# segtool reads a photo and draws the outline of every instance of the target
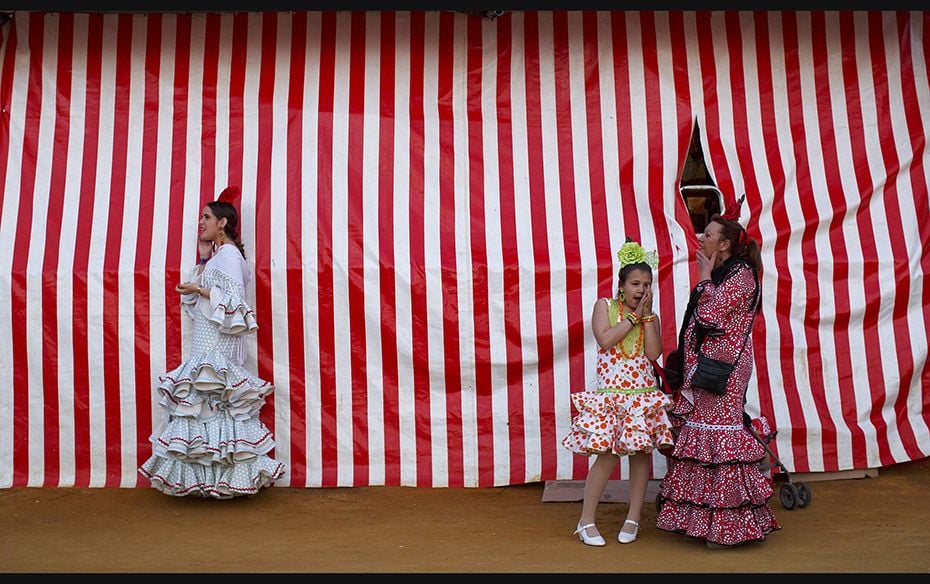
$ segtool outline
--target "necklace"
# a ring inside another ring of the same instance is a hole
[[[626,336],[618,342],[616,346],[621,355],[627,359],[632,359],[641,354],[643,347],[644,334],[643,325],[640,323],[633,326],[633,329],[638,329],[638,333],[632,347],[631,353],[628,354],[626,349],[627,341],[631,336],[628,331]],[[619,303],[619,316],[617,322],[621,322],[626,315],[631,313],[624,314],[624,308],[622,303]]]

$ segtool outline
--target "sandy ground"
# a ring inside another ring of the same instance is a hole
[[[639,540],[626,546],[614,539],[626,512],[626,503],[601,503],[596,520],[609,545],[599,548],[584,546],[572,533],[580,510],[580,502],[542,502],[543,484],[477,489],[422,489],[391,487],[310,489],[273,487],[256,496],[225,501],[170,497],[148,488],[129,489],[21,488],[0,490],[0,572],[239,572],[541,572],[545,573],[594,572],[783,572],[930,572],[930,509],[926,496],[930,480],[929,458],[880,469],[878,478],[809,482],[813,496],[808,507],[786,510],[775,495],[770,502],[782,527],[764,542],[725,550],[709,550],[701,543],[655,529],[655,506],[646,504]]]

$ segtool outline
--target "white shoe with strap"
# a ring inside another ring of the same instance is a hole
[[[594,546],[605,546],[606,543],[602,535],[590,536],[585,532],[589,528],[594,528],[596,524],[591,523],[583,525],[579,522],[576,529],[573,533],[574,536],[576,533],[584,544]]]
[[[627,519],[624,523],[624,527],[627,524],[631,524],[635,527],[632,533],[623,531],[623,528],[618,534],[618,541],[622,544],[630,543],[634,542],[637,538],[640,524],[639,522]]]

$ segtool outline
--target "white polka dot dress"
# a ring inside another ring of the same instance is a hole
[[[250,275],[247,266],[235,245],[228,244],[220,247],[206,265],[201,275],[191,279],[210,291],[209,300],[196,294],[182,296],[182,302],[186,313],[193,321],[189,356],[181,365],[161,376],[157,391],[160,405],[167,418],[151,438],[154,453],[138,470],[156,489],[174,496],[190,495],[223,498],[252,494],[284,475],[284,466],[267,455],[275,447],[272,433],[258,418],[266,397],[273,391],[273,385],[257,377],[244,368],[243,336],[257,329],[254,313],[245,301],[245,283]]]

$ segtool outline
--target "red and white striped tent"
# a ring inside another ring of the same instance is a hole
[[[157,375],[181,362],[186,328],[173,287],[195,256],[196,223],[201,206],[228,184],[241,185],[244,241],[256,276],[249,290],[261,327],[249,344],[249,366],[277,386],[261,415],[277,437],[276,458],[288,464],[283,486],[487,486],[584,477],[588,460],[559,447],[572,415],[569,395],[592,384],[595,345],[587,324],[594,299],[611,294],[616,274],[615,253],[627,234],[660,253],[656,297],[666,350],[671,350],[694,273],[691,260],[697,239],[678,186],[694,124],[699,124],[707,164],[727,203],[746,192],[742,220],[762,246],[764,307],[753,337],[756,364],[746,410],[769,417],[779,430],[775,451],[790,471],[833,471],[885,466],[930,455],[930,375],[927,340],[930,327],[930,227],[927,138],[930,133],[930,12],[510,12],[492,20],[458,11],[239,13],[16,13],[0,34],[0,486],[143,486],[135,468],[149,455]],[[664,458],[655,456],[654,476],[665,475]]]

